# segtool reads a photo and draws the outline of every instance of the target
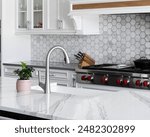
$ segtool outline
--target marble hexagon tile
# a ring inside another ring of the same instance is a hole
[[[32,60],[37,60],[44,61],[46,57],[46,55],[49,49],[55,45],[60,45],[65,48],[71,60],[71,62],[77,62],[75,59],[74,54],[75,54],[80,51],[85,52],[89,54],[95,59],[97,64],[102,63],[124,63],[129,64],[134,62],[132,61],[141,57],[145,56],[150,59],[150,14],[123,14],[121,15],[100,15],[99,20],[99,26],[100,34],[98,35],[90,35],[86,36],[80,35],[34,35],[31,36],[31,42],[32,46],[31,51]],[[52,54],[51,61],[58,62],[64,61],[63,60],[63,54],[58,50]]]

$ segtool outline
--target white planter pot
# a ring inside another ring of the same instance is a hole
[[[17,80],[16,85],[17,92],[22,92],[27,91],[25,92],[30,92],[31,88],[31,81],[29,80]]]

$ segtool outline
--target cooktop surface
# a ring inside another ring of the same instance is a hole
[[[120,64],[100,64],[98,65],[93,65],[81,68],[83,69],[96,70],[103,70],[107,71],[105,70],[111,71],[115,71],[126,72],[141,73],[150,73],[150,68],[143,69],[139,68],[136,68],[136,67],[132,65]]]

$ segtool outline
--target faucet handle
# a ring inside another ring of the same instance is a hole
[[[66,64],[69,64],[70,62],[69,57],[67,56],[63,58],[65,59],[64,60]]]
[[[64,60],[66,64],[66,57],[64,57]]]

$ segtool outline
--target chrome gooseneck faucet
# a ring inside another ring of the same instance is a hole
[[[38,72],[39,85],[44,91],[44,93],[49,93],[47,94],[51,93],[50,86],[50,57],[53,51],[57,49],[58,49],[62,50],[65,58],[65,61],[68,65],[70,62],[70,61],[67,53],[64,48],[63,48],[59,46],[54,46],[54,47],[50,49],[47,55],[46,60],[46,65],[45,80],[45,84],[41,82],[41,79],[40,72]]]

